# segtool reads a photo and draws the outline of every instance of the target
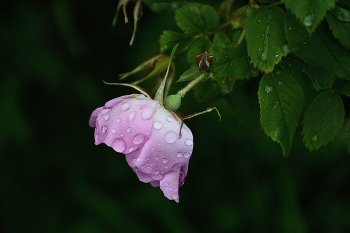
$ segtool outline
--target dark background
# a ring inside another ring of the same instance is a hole
[[[118,82],[118,74],[129,71],[145,60],[159,53],[158,37],[164,29],[180,30],[175,25],[173,12],[158,15],[145,6],[132,48],[128,45],[132,34],[133,24],[132,12],[134,3],[129,3],[128,10],[130,24],[125,25],[121,14],[116,28],[111,26],[118,0],[101,1],[57,0],[53,1],[9,1],[2,7],[0,17],[0,49],[1,53],[0,94],[0,233],[37,232],[99,233],[106,232],[295,232],[325,232],[334,233],[350,231],[350,204],[349,197],[350,173],[344,126],[334,141],[317,151],[309,152],[302,143],[301,126],[297,128],[291,154],[288,158],[283,158],[280,146],[265,135],[259,124],[259,110],[257,94],[258,79],[235,91],[244,93],[242,101],[233,94],[222,98],[218,93],[216,101],[206,102],[188,93],[180,110],[187,114],[198,112],[212,106],[218,107],[223,118],[220,122],[214,112],[191,119],[185,122],[193,132],[195,145],[185,184],[180,189],[181,198],[179,204],[164,197],[160,189],[140,182],[125,161],[124,155],[117,153],[103,144],[99,146],[94,145],[93,129],[88,126],[89,116],[93,110],[112,98],[136,92],[128,87],[107,86],[101,81]],[[156,77],[140,85],[150,91],[154,88]],[[178,62],[176,78],[185,70],[189,68],[187,64]],[[145,72],[124,81],[129,82],[145,77]],[[202,1],[217,8],[220,1]],[[171,93],[175,93],[184,83],[173,85]],[[246,106],[247,112],[239,111],[240,104]]]

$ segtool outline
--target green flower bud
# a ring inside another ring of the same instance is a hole
[[[177,94],[173,95],[171,95],[167,96],[164,100],[164,107],[169,110],[176,111],[181,105],[181,95]]]

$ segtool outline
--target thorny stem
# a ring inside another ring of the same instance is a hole
[[[183,98],[187,92],[191,89],[196,85],[202,81],[205,77],[205,73],[204,73],[198,77],[191,82],[187,84],[184,88],[179,91],[178,91],[177,95],[178,94]]]

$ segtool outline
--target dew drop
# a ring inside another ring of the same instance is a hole
[[[157,169],[157,171],[156,169],[154,173],[156,174],[159,174],[160,171]]]
[[[163,167],[166,169],[168,169],[168,166]]]
[[[168,131],[165,135],[164,138],[166,142],[170,144],[175,142],[177,140],[178,136],[176,132],[172,131]]]
[[[115,128],[112,128],[111,131],[111,133],[115,134],[117,131]]]
[[[112,147],[115,151],[120,152],[118,153],[124,152],[125,148],[125,141],[123,139],[119,138],[118,138],[114,140],[112,146]]]
[[[130,152],[132,152],[134,148],[132,147],[134,146],[130,146],[128,150]]]
[[[315,142],[317,139],[317,135],[315,135],[312,137],[312,141]]]
[[[175,200],[176,198],[177,200],[178,195],[175,193],[173,193],[171,197]]]
[[[154,109],[150,107],[147,107],[143,109],[142,114],[141,116],[143,120],[147,120],[151,118],[153,116],[154,110]]]
[[[117,121],[118,124],[119,122],[120,124],[121,120],[119,117],[116,121]]]
[[[289,32],[290,31],[294,29],[291,27],[288,28]]]
[[[132,111],[134,112],[131,112],[129,116],[129,120],[132,121],[135,119],[136,115],[136,111]]]
[[[111,109],[103,109],[101,112],[102,116],[103,115],[107,114],[110,110]]]
[[[110,116],[111,115],[107,114],[104,116],[104,118],[106,121],[109,120]]]
[[[130,103],[129,102],[125,103],[122,107],[122,110],[127,111],[130,107]]]
[[[164,185],[166,188],[168,186],[168,182],[165,182]]]
[[[102,129],[102,133],[106,133],[107,129],[107,126],[105,124],[103,127],[102,125],[101,131]]]
[[[161,143],[160,142],[157,143],[159,147],[160,145],[161,147]]]
[[[130,126],[128,129],[127,127],[127,131],[129,134],[132,130]]]
[[[137,161],[140,162],[141,160],[141,158],[137,158]]]
[[[169,116],[165,119],[169,122],[172,122],[173,120],[173,118]]]
[[[313,15],[309,15],[305,17],[303,22],[305,26],[309,27],[313,25],[313,21],[314,19]]]
[[[190,153],[186,152],[184,155],[185,158],[189,158],[190,157]]]
[[[139,100],[144,100],[146,97],[143,95],[139,95],[135,98]]]
[[[123,137],[125,135],[121,134],[120,133],[120,137]]]
[[[164,124],[164,127],[167,128],[167,126],[168,125]]]
[[[278,57],[280,55],[276,54],[275,57]]]
[[[161,129],[162,125],[160,122],[156,121],[153,123],[153,127],[156,129]]]
[[[187,146],[191,146],[193,143],[194,142],[190,139],[186,139],[185,142],[185,143]]]
[[[167,163],[168,161],[165,157],[162,161],[163,163]]]
[[[268,85],[265,86],[265,91],[266,93],[270,93],[272,90],[272,86]]]
[[[177,157],[182,157],[183,155],[183,153],[179,152],[177,153]]]
[[[133,143],[137,145],[142,143],[144,140],[144,135],[142,134],[136,134],[133,139]]]

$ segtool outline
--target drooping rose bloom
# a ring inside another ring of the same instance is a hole
[[[155,187],[159,186],[167,198],[179,202],[178,187],[182,185],[187,174],[189,161],[193,148],[193,137],[189,128],[184,123],[181,132],[182,136],[179,140],[180,127],[181,123],[171,112],[167,110],[157,102],[141,94],[125,95],[109,101],[103,107],[97,108],[92,114],[90,118],[89,125],[95,128],[95,144],[105,143],[106,145],[111,147],[117,152],[125,154],[128,164],[138,176],[139,180],[146,183],[150,182]]]

